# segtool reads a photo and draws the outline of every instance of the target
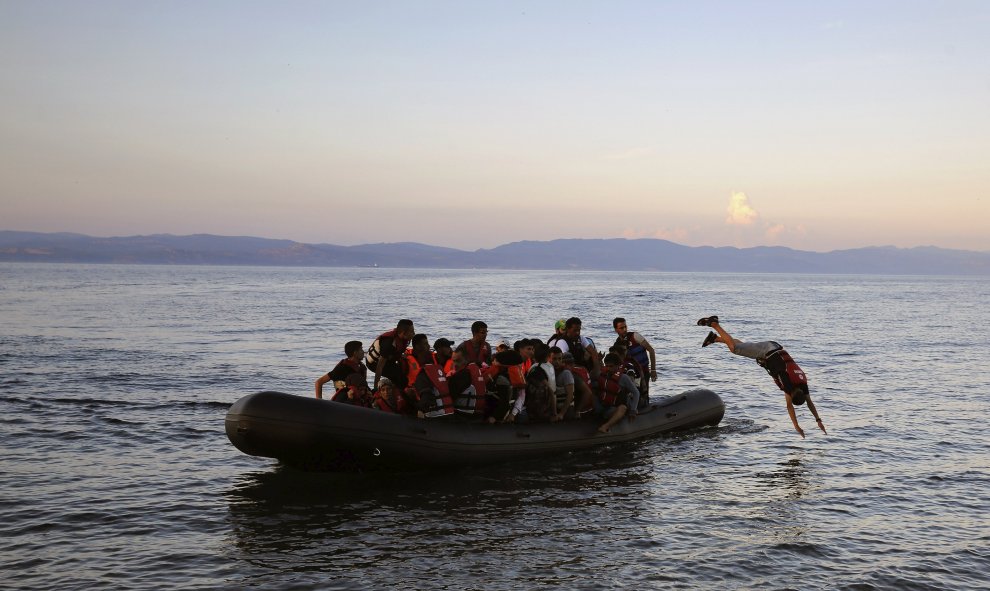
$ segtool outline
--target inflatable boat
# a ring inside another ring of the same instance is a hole
[[[308,470],[339,471],[393,470],[476,465],[520,459],[630,441],[671,432],[718,424],[724,413],[724,403],[712,390],[696,389],[651,402],[633,421],[623,419],[607,433],[597,433],[600,418],[586,418],[555,423],[503,424],[492,425],[463,419],[457,415],[431,419],[420,419],[324,400],[270,391],[248,395],[235,402],[228,411],[225,422],[227,436],[238,449],[249,455],[275,458],[288,465]]]

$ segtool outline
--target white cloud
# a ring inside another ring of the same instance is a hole
[[[802,223],[795,226],[789,226],[779,223],[766,223],[764,230],[764,237],[769,244],[779,244],[783,242],[792,243],[799,241],[807,236],[807,229]]]
[[[741,192],[733,192],[727,210],[728,216],[725,223],[729,225],[749,225],[756,221],[759,215],[749,204],[746,194]]]

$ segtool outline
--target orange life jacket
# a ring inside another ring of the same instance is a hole
[[[526,371],[523,366],[523,364],[517,365],[507,366],[507,372],[511,385],[515,388],[525,388],[526,384]]]
[[[407,384],[412,387],[421,369],[421,365],[420,364],[413,354],[411,350],[407,350],[404,357],[407,374]]]
[[[445,375],[449,376],[453,371],[453,366],[452,357],[443,364],[442,369]],[[435,364],[439,365],[439,361],[437,357],[437,353],[434,351],[430,353],[434,363]]]

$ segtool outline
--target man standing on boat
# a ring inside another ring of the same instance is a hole
[[[401,362],[410,341],[415,334],[413,320],[403,319],[397,323],[396,328],[386,332],[377,337],[369,349],[365,358],[368,368],[372,368],[374,375],[373,389],[377,389],[381,375],[387,377],[399,388],[403,388],[408,384]]]
[[[798,423],[794,406],[806,403],[822,432],[828,434],[811,398],[805,374],[781,345],[774,341],[746,342],[736,340],[721,327],[717,315],[699,319],[697,325],[712,327],[717,332],[709,332],[701,346],[706,347],[714,343],[724,343],[732,353],[753,359],[770,374],[776,384],[784,393],[788,414],[796,431],[804,438],[805,434]]]
[[[617,335],[616,344],[624,343],[627,355],[633,358],[642,368],[642,377],[639,386],[640,392],[647,395],[650,381],[657,382],[656,359],[655,350],[649,342],[639,333],[629,330],[625,318],[617,317],[613,321],[613,327]]]

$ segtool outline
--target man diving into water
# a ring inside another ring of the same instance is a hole
[[[788,413],[796,431],[804,438],[805,434],[797,420],[794,406],[806,403],[822,432],[828,434],[810,395],[805,374],[780,344],[773,341],[753,342],[744,342],[735,339],[720,326],[717,315],[699,319],[697,325],[712,327],[717,332],[709,332],[701,346],[706,347],[714,343],[724,343],[732,353],[753,359],[768,372],[778,386],[784,393]]]

